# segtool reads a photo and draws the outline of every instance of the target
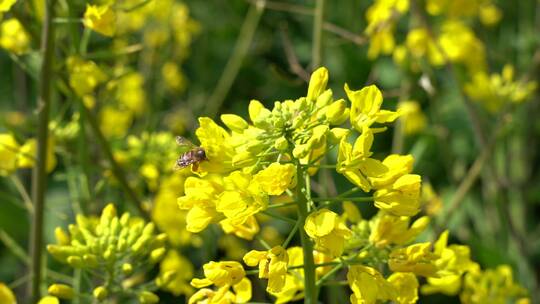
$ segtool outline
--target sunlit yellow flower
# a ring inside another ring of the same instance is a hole
[[[492,26],[496,24],[501,20],[502,16],[502,12],[497,6],[492,3],[485,3],[487,4],[480,5],[478,14],[479,14],[480,21],[485,25],[488,26]]]
[[[18,167],[23,168],[30,168],[34,167],[37,156],[37,143],[36,139],[29,139],[21,146],[19,151],[18,158]],[[56,167],[57,161],[54,151],[55,151],[55,140],[53,136],[49,136],[47,144],[47,155],[46,172],[50,173]]]
[[[138,117],[144,114],[147,107],[146,102],[146,95],[144,87],[144,78],[139,72],[129,72],[118,79],[112,84],[107,85],[116,87],[116,97],[121,108],[128,110]]]
[[[391,270],[395,272],[411,272],[419,275],[428,277],[436,274],[438,270],[435,264],[438,255],[433,252],[431,243],[428,242],[424,243],[419,243],[407,246],[408,247],[394,249],[390,254],[388,264]]]
[[[464,285],[460,297],[462,303],[469,304],[492,303],[518,303],[518,301],[526,302],[528,298],[524,298],[527,294],[527,290],[514,281],[513,277],[512,270],[508,265],[501,265],[496,268],[483,271],[477,268],[467,273],[464,278]]]
[[[17,302],[14,294],[5,284],[0,282],[0,303],[11,304],[16,304]]]
[[[396,292],[396,296],[395,301],[400,304],[413,304],[417,302],[418,298],[418,290],[419,284],[417,279],[415,275],[411,273],[401,273],[397,272],[399,273],[394,273],[387,278],[388,282],[395,288]]]
[[[171,62],[167,62],[162,66],[161,73],[164,81],[167,87],[172,90],[176,91],[180,91],[180,92],[184,90],[186,86],[186,80],[184,75],[175,63]]]
[[[216,291],[206,288],[201,289],[191,296],[187,304],[224,304],[243,303],[247,303],[251,299],[252,293],[252,288],[251,283],[248,278],[243,278],[240,282],[232,286],[233,291],[230,290],[230,286],[226,285],[221,287]]]
[[[350,90],[347,84],[345,84],[345,90],[351,103],[350,116],[350,120],[351,124],[357,131],[362,132],[364,131],[365,127],[369,127],[375,122],[380,123],[393,122],[399,115],[399,113],[387,110],[381,110],[381,106],[383,102],[383,97],[381,92],[374,84],[363,88],[360,90],[354,91]]]
[[[44,296],[46,297],[42,297],[38,303],[39,304],[60,304],[60,302],[58,298],[53,296]]]
[[[235,171],[223,178],[224,191],[219,195],[219,199],[216,203],[216,210],[224,214],[230,220],[232,225],[239,225],[243,223],[251,216],[266,208],[268,204],[268,196],[263,190],[261,186],[251,175],[243,173],[240,171]]]
[[[372,59],[378,57],[380,53],[385,54],[389,54],[393,51],[395,44],[393,34],[397,21],[402,13],[403,15],[409,8],[409,0],[376,0],[373,5],[368,8],[366,14],[368,25],[365,31],[370,38],[370,46],[368,52],[368,57]]]
[[[410,155],[405,155],[391,154],[384,159],[382,163],[384,168],[380,174],[375,176],[370,176],[368,179],[374,189],[380,189],[388,186],[395,182],[399,178],[407,174],[412,172],[414,162],[414,158]]]
[[[374,243],[376,246],[381,248],[391,244],[403,245],[411,241],[426,228],[429,223],[429,218],[425,216],[415,220],[411,226],[409,227],[410,218],[405,216],[396,216],[382,212],[378,212],[380,213],[370,221],[371,229],[371,233],[369,237],[370,242]]]
[[[445,64],[445,57],[437,43],[434,39],[429,32],[427,28],[423,27],[419,27],[410,30],[407,34],[405,45],[406,45],[408,51],[414,58],[419,59],[423,58],[427,56],[430,63],[435,66],[441,66]]]
[[[258,222],[254,216],[249,216],[246,221],[240,224],[234,225],[232,220],[228,218],[220,221],[219,223],[225,233],[229,234],[233,234],[240,238],[248,240],[252,240],[257,233],[259,232],[260,228]]]
[[[461,287],[461,280],[462,276],[465,272],[477,269],[479,266],[470,259],[470,251],[469,247],[462,245],[447,245],[448,239],[448,231],[444,231],[434,245],[434,252],[438,257],[435,262],[435,266],[437,267],[437,273],[427,279],[428,284],[422,286],[421,290],[423,294],[442,293],[449,295],[456,295],[459,291]]]
[[[304,276],[302,268],[291,270],[286,274],[285,283],[283,287],[280,292],[271,292],[269,293],[276,297],[276,304],[280,304],[299,300],[303,298],[304,284],[303,285]],[[300,247],[292,247],[287,249],[287,253],[289,261],[288,263],[288,267],[300,266],[303,265],[303,249]]]
[[[254,176],[254,180],[260,185],[263,190],[270,195],[279,195],[283,194],[286,190],[295,186],[296,180],[296,168],[293,164],[288,164],[272,163],[266,168],[260,171]]]
[[[83,97],[84,95],[91,94],[98,85],[104,82],[107,78],[106,74],[99,68],[95,62],[86,60],[73,56],[68,58],[66,62],[69,74],[69,83],[70,85],[78,96]]]
[[[208,287],[206,286],[214,285],[218,287],[221,287],[226,285],[231,286],[239,283],[245,276],[245,272],[241,264],[235,261],[227,261],[217,262],[211,261],[211,262],[204,264],[203,267],[205,278],[201,279],[194,278],[191,282],[191,285],[197,288]]]
[[[316,101],[319,96],[325,91],[328,81],[328,70],[324,67],[320,67],[312,73],[309,83],[308,90],[306,98],[310,101]]]
[[[472,29],[467,26],[463,22],[456,20],[450,20],[443,23],[441,30],[441,34],[438,37],[438,44],[443,53],[444,57],[451,61],[463,64],[468,68],[469,72],[474,73],[480,71],[485,70],[487,64],[486,59],[485,48],[482,42],[477,38]]]
[[[220,176],[214,175],[209,175],[204,178],[192,177],[188,177],[184,185],[185,196],[179,197],[177,201],[180,209],[189,210],[186,219],[187,224],[186,228],[188,231],[196,233],[201,231],[207,227],[211,222],[216,220],[219,218],[219,214],[216,210],[216,201],[218,200],[218,196],[223,190],[223,180]]]
[[[331,256],[337,257],[341,256],[344,248],[345,240],[349,238],[352,234],[337,214],[327,209],[324,208],[310,214],[306,219],[304,228],[306,232],[315,242],[317,250],[330,253]]]
[[[374,202],[376,207],[398,216],[413,216],[419,212],[420,208],[420,198],[421,176],[414,174],[406,174],[397,179],[392,185],[377,190],[374,194]]]
[[[356,265],[350,267],[347,276],[350,287],[353,293],[350,298],[352,304],[375,304],[379,300],[392,300],[396,298],[396,291],[392,285],[384,279],[384,278],[376,269],[366,266]]]
[[[348,142],[346,137],[342,138],[339,147],[336,171],[342,174],[351,182],[366,192],[370,191],[372,187],[368,177],[375,177],[379,176],[388,170],[379,160],[371,158],[372,152],[370,151],[373,141],[373,132],[368,127],[364,127],[362,134],[358,137],[353,146]]]
[[[5,49],[17,55],[21,55],[29,50],[30,38],[26,31],[20,22],[16,18],[13,18],[2,21],[0,25],[0,47]]]
[[[16,0],[0,0],[0,13],[9,11],[12,6],[18,1]]]
[[[86,27],[91,29],[103,35],[108,36],[113,36],[116,30],[116,15],[112,8],[108,5],[102,5],[100,6],[87,4],[86,10],[84,16],[83,23]]]
[[[100,122],[100,128],[104,135],[109,138],[112,137],[121,137],[126,135],[128,130],[131,125],[133,121],[133,116],[131,112],[120,110],[112,106],[106,105],[108,106],[104,106],[100,112],[99,118]]]
[[[193,267],[190,261],[175,250],[169,250],[165,257],[160,264],[160,274],[159,278],[166,281],[165,285],[161,287],[161,288],[170,292],[177,296],[182,294],[190,296],[194,290],[189,284],[188,281],[193,277],[194,271]],[[172,275],[172,277],[166,277]]]
[[[267,251],[262,251],[252,250],[245,255],[243,259],[248,266],[259,266],[259,278],[267,278],[268,280],[267,292],[277,293],[281,292],[286,280],[288,257],[287,252],[282,246],[277,246]]]
[[[200,163],[196,172],[200,174],[213,173],[224,173],[230,171],[232,168],[231,159],[232,161],[235,152],[230,140],[230,134],[224,129],[216,124],[212,119],[205,117],[201,117],[199,120],[200,125],[196,132],[197,137],[200,141],[200,145],[205,151],[208,160]]]

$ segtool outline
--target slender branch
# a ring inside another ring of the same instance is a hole
[[[349,31],[334,24],[329,22],[324,22],[323,25],[324,30],[325,30],[338,36],[342,38],[350,41],[358,45],[363,45],[367,43],[367,38],[354,33]]]
[[[268,209],[274,209],[288,207],[297,205],[296,204],[296,202],[284,202],[286,203],[282,203],[272,204],[268,206]]]
[[[265,8],[266,0],[258,0],[252,4],[246,16],[238,37],[232,54],[228,61],[215,89],[207,102],[206,112],[209,117],[214,117],[218,113],[236,78],[244,60],[247,54],[260,20]]]
[[[21,197],[25,206],[25,207],[30,214],[33,214],[34,210],[33,204],[29,194],[18,176],[16,174],[12,174],[10,177],[11,180],[15,186]]]
[[[49,111],[51,96],[54,51],[55,47],[53,17],[55,0],[47,0],[45,3],[45,12],[44,23],[42,29],[41,49],[43,53],[43,57],[39,77],[39,90],[37,104],[38,125],[37,142],[37,162],[32,174],[32,194],[34,206],[34,212],[32,218],[30,241],[31,263],[31,273],[32,277],[29,286],[30,302],[35,303],[40,297],[40,292],[42,261],[43,237],[43,222],[44,216],[45,194],[47,183],[47,175],[46,171],[47,161],[48,130],[49,120]]]
[[[271,217],[287,222],[292,224],[296,224],[297,221],[293,219],[277,214],[271,212],[264,210],[266,211],[262,211],[261,213],[270,217]]]
[[[124,171],[114,158],[111,147],[102,132],[93,113],[81,102],[81,109],[89,124],[91,129],[95,136],[102,151],[110,165],[113,173],[117,180],[119,181],[120,185],[127,194],[130,200],[142,216],[147,220],[150,219],[148,215],[142,207],[141,202],[136,193],[130,186],[128,182]]]
[[[297,57],[292,44],[289,37],[287,28],[285,25],[281,27],[281,38],[285,54],[291,71],[307,83],[309,80],[309,73],[303,68],[299,62],[298,57]]]
[[[322,42],[323,36],[324,10],[325,0],[316,0],[314,15],[313,30],[313,35],[312,58],[312,66],[314,71],[317,68],[321,65],[322,57]]]

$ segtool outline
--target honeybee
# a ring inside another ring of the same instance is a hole
[[[199,163],[202,161],[208,160],[206,156],[206,153],[204,149],[195,145],[185,138],[181,136],[176,136],[176,143],[185,150],[184,151],[177,160],[175,165],[175,169],[181,169],[186,167],[193,164],[193,170],[197,170]]]

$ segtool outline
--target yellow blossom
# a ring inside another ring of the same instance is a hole
[[[435,264],[436,259],[438,258],[437,254],[433,253],[431,249],[432,247],[430,242],[426,242],[424,243],[419,243],[407,246],[408,247],[394,249],[390,254],[388,264],[391,270],[395,272],[410,272],[427,277],[435,275],[438,269]]]
[[[375,304],[379,300],[392,300],[396,298],[396,291],[392,285],[384,279],[384,278],[376,269],[367,266],[356,265],[349,268],[347,276],[348,282],[353,293],[350,298],[352,304]]]
[[[434,190],[429,182],[423,182],[421,190],[421,199],[423,208],[427,214],[431,216],[436,215],[442,210],[443,204],[441,199]]]
[[[19,151],[18,158],[18,168],[30,168],[34,167],[37,156],[37,143],[36,139],[29,139],[21,146]],[[55,150],[55,140],[53,136],[51,136],[48,138],[46,158],[47,156],[46,171],[49,173],[53,171],[57,163],[57,160],[54,152]]]
[[[105,36],[109,36],[110,37],[114,35],[116,30],[116,15],[112,8],[108,5],[103,5],[99,6],[87,4],[86,10],[84,16],[83,23],[86,27],[91,29]]]
[[[399,273],[394,273],[387,278],[388,282],[395,288],[396,292],[396,296],[395,301],[400,304],[413,304],[417,302],[418,298],[418,290],[419,284],[417,279],[415,275],[411,273],[401,273],[397,272]]]
[[[328,70],[324,67],[320,67],[312,73],[309,83],[308,91],[306,99],[310,101],[315,101],[326,89],[327,84],[328,80]]]
[[[99,68],[95,62],[91,61],[84,60],[80,58],[72,56],[68,58],[66,63],[69,74],[69,83],[70,85],[78,96],[82,97],[88,94],[91,94],[98,85],[104,82],[107,78],[106,74]]]
[[[104,106],[100,112],[99,118],[100,122],[100,128],[103,133],[107,138],[114,137],[120,137],[125,136],[127,132],[133,121],[133,116],[130,112],[126,111],[120,110],[112,106],[106,105],[108,106]]]
[[[380,189],[388,186],[393,183],[399,178],[406,174],[410,173],[413,168],[414,158],[410,155],[403,155],[391,154],[384,159],[382,163],[384,168],[380,174],[376,176],[371,176],[368,178],[373,188]]]
[[[259,266],[259,278],[268,278],[267,292],[277,293],[281,292],[286,280],[288,257],[287,252],[282,246],[277,246],[267,251],[262,251],[252,250],[245,255],[243,259],[248,266]]]
[[[380,53],[389,54],[393,51],[395,44],[393,34],[399,16],[407,11],[409,7],[409,0],[377,0],[367,9],[366,16],[368,25],[365,31],[370,38],[370,46],[368,52],[368,58],[374,59],[379,56]]]
[[[276,299],[275,303],[280,304],[299,300],[303,298],[304,283],[303,272],[302,268],[291,270],[285,275],[285,282],[283,287],[280,292],[270,292]],[[288,263],[288,268],[292,267],[299,266],[303,265],[303,251],[301,247],[292,247],[287,249]]]
[[[13,5],[18,1],[16,0],[0,0],[0,13],[3,12],[8,12]]]
[[[180,92],[184,90],[186,86],[186,80],[184,75],[175,63],[171,62],[166,62],[163,66],[161,70],[162,77],[167,87],[172,90],[176,91],[180,91]]]
[[[144,114],[147,108],[146,101],[146,95],[144,87],[144,77],[140,73],[136,72],[129,72],[113,83],[108,85],[112,86],[116,86],[116,97],[121,108],[125,108],[136,116],[138,117]]]
[[[270,195],[279,195],[283,194],[286,190],[295,186],[296,180],[296,168],[293,164],[288,164],[272,163],[266,168],[260,171],[254,176],[254,180],[259,183],[263,190]]]
[[[501,265],[496,268],[483,271],[477,268],[469,272],[465,275],[463,289],[460,295],[461,302],[467,304],[493,303],[497,304],[510,303],[518,303],[518,301],[526,302],[528,298],[524,298],[527,294],[527,290],[514,281],[512,271],[508,265]]]
[[[29,50],[30,38],[26,31],[20,22],[16,18],[13,18],[2,21],[0,25],[0,47],[5,49],[17,55],[21,55]]]
[[[216,201],[218,200],[218,196],[223,190],[223,180],[220,176],[214,175],[209,175],[203,178],[193,177],[188,177],[184,184],[184,196],[179,197],[177,201],[180,209],[189,210],[186,219],[187,224],[186,228],[188,231],[196,233],[201,231],[207,227],[211,222],[216,220],[219,218],[219,214],[216,210]]]
[[[0,134],[0,175],[8,175],[17,169],[17,162],[19,155],[18,155],[20,147],[18,143],[13,135],[8,133]]]
[[[248,240],[252,240],[257,233],[259,232],[260,228],[258,222],[254,216],[248,216],[244,223],[234,225],[232,220],[228,218],[220,221],[219,223],[225,233],[229,234],[233,234],[240,238]]]
[[[317,250],[330,253],[331,256],[337,257],[341,256],[344,248],[345,240],[350,238],[352,233],[345,225],[336,213],[324,208],[310,214],[306,219],[304,228],[306,232],[315,242]]]
[[[400,101],[398,105],[398,111],[403,114],[400,119],[403,126],[403,130],[404,134],[408,135],[412,135],[420,132],[427,126],[426,117],[422,111],[420,106],[418,102],[410,100],[405,101]]]
[[[46,297],[42,297],[38,303],[39,304],[60,304],[60,302],[58,298],[53,296],[44,296]]]
[[[377,247],[381,248],[391,244],[403,245],[411,241],[426,228],[429,223],[429,217],[424,216],[418,219],[409,227],[410,218],[405,216],[396,216],[382,212],[381,212],[370,222],[371,228],[371,233],[369,237],[370,242],[373,243]]]
[[[200,163],[195,173],[203,175],[207,173],[222,173],[230,171],[232,169],[232,165],[231,161],[235,153],[234,149],[230,141],[230,134],[224,129],[216,124],[212,119],[205,117],[201,117],[199,120],[200,127],[196,130],[196,135],[200,142],[200,146],[205,150],[207,160]]]
[[[348,85],[345,83],[345,90],[351,103],[350,116],[351,125],[358,131],[362,133],[365,128],[370,126],[375,122],[380,123],[393,122],[399,115],[399,113],[387,110],[381,110],[381,106],[383,102],[383,97],[381,92],[374,84],[363,88],[360,90],[354,91],[350,90]]]
[[[0,282],[0,303],[7,304],[16,304],[17,302],[14,294],[5,284]]]
[[[374,194],[374,202],[376,207],[398,216],[413,216],[419,212],[420,206],[420,198],[421,176],[414,174],[407,174],[400,177],[392,184],[378,190]]]
[[[243,278],[240,282],[232,286],[233,290],[232,292],[229,286],[227,285],[221,287],[216,291],[206,288],[201,289],[191,296],[187,304],[226,304],[247,303],[251,299],[252,293],[252,288],[251,283],[248,278]]]
[[[195,278],[191,280],[191,285],[197,288],[208,287],[206,286],[214,285],[218,287],[226,286],[230,286],[238,284],[245,276],[245,272],[241,264],[235,261],[227,261],[217,262],[211,261],[211,262],[204,264],[203,267],[205,278],[201,279]]]
[[[166,281],[164,286],[160,287],[163,289],[171,292],[177,296],[182,294],[190,296],[193,292],[193,288],[187,282],[193,277],[194,271],[193,266],[190,261],[175,250],[169,250],[168,252],[160,264],[160,274],[159,278],[163,281]],[[166,277],[173,273],[172,277]]]

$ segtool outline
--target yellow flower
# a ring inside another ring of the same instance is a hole
[[[276,299],[275,303],[280,304],[299,300],[303,298],[304,282],[304,276],[302,268],[291,270],[285,275],[285,282],[280,292],[270,292]],[[303,265],[303,249],[300,247],[292,247],[287,249],[288,263],[288,267],[300,266]]]
[[[61,299],[65,299],[70,300],[71,298],[72,300],[75,295],[75,293],[72,287],[64,284],[52,284],[48,289],[48,293],[53,296],[57,297]]]
[[[0,0],[0,12],[8,12],[13,5],[18,1],[16,0]]]
[[[184,184],[184,188],[185,194],[177,199],[180,209],[189,210],[186,219],[187,224],[186,229],[190,232],[198,233],[207,227],[211,222],[220,218],[219,214],[216,210],[216,202],[218,199],[218,195],[222,193],[223,189],[223,179],[217,175],[208,175],[204,178],[192,177],[188,177]]]
[[[437,273],[437,268],[435,262],[438,257],[437,255],[431,251],[431,243],[425,242],[426,243],[421,243],[410,245],[404,248],[395,248],[390,254],[388,264],[391,270],[395,272],[411,272],[419,275],[428,277],[433,276]]]
[[[0,303],[7,304],[16,304],[17,302],[15,296],[11,290],[3,283],[0,282]]]
[[[461,279],[463,274],[468,271],[474,270],[479,267],[477,264],[470,260],[470,250],[467,246],[461,245],[453,245],[447,246],[448,236],[448,231],[444,231],[434,245],[434,252],[438,257],[435,262],[437,269],[436,275],[433,275],[427,279],[428,284],[422,286],[421,290],[423,294],[442,293],[449,295],[456,295],[461,287]]]
[[[373,132],[368,127],[364,127],[362,134],[358,137],[353,146],[348,142],[346,137],[343,137],[340,143],[339,148],[336,171],[341,174],[343,174],[346,178],[365,192],[369,192],[372,187],[368,178],[378,176],[388,170],[380,161],[369,157],[373,154],[370,150],[373,142]]]
[[[396,292],[393,286],[383,278],[383,277],[376,269],[367,266],[356,265],[349,268],[347,276],[348,282],[353,293],[350,298],[352,304],[375,304],[379,300],[392,300],[396,298]]]
[[[427,214],[431,216],[436,215],[442,210],[443,204],[441,199],[434,190],[429,182],[423,182],[421,192],[421,199],[423,208]]]
[[[417,302],[418,298],[418,290],[419,284],[417,279],[415,275],[410,273],[394,273],[388,277],[388,282],[395,288],[396,292],[396,296],[395,301],[400,304],[413,304]]]
[[[245,272],[241,264],[235,261],[227,261],[217,262],[211,261],[211,262],[204,264],[203,267],[205,278],[201,279],[195,278],[191,280],[191,285],[197,288],[201,288],[206,287],[212,285],[219,287],[228,286],[232,286],[237,284],[241,282],[245,277]]]
[[[328,81],[328,70],[324,67],[320,67],[312,73],[309,83],[307,96],[306,97],[308,101],[316,101],[319,96],[325,91]]]
[[[374,194],[374,202],[376,207],[398,216],[413,216],[419,212],[420,206],[420,198],[421,176],[414,174],[407,174],[400,177],[392,184],[384,188],[377,190]]]
[[[161,69],[161,73],[164,81],[167,87],[172,90],[181,92],[185,89],[187,80],[182,72],[174,62],[166,62]]]
[[[296,167],[291,164],[281,164],[276,162],[271,164],[266,168],[258,172],[254,177],[254,181],[258,183],[262,187],[263,191],[271,195],[279,195],[283,194],[286,190],[295,186],[296,180]]]
[[[468,68],[469,72],[474,73],[484,70],[487,64],[486,59],[485,48],[481,41],[475,35],[473,30],[460,21],[456,20],[450,20],[444,22],[442,26],[441,33],[438,38],[438,43],[443,52],[444,56],[451,61],[464,64]]]
[[[21,146],[19,151],[18,158],[18,168],[30,168],[34,167],[37,156],[37,141],[34,139],[29,139]],[[55,146],[55,140],[53,136],[48,137],[47,150],[47,158],[46,171],[49,173],[53,171],[57,163],[57,160],[54,152]]]
[[[30,38],[21,23],[15,18],[11,18],[4,21],[0,24],[0,47],[1,47],[17,55],[20,55],[27,52],[29,50]]]
[[[194,271],[193,266],[190,261],[175,250],[169,250],[165,257],[160,264],[160,274],[159,279],[165,283],[161,288],[170,292],[177,296],[182,294],[190,296],[193,292],[193,288],[187,282],[193,277]]]
[[[46,297],[42,297],[38,303],[39,304],[60,304],[60,302],[58,298],[53,296],[44,296]]]
[[[382,163],[384,167],[380,175],[375,176],[371,176],[368,178],[373,188],[378,189],[383,188],[393,183],[400,177],[411,172],[413,168],[414,158],[410,155],[403,155],[391,154],[384,159]]]
[[[393,244],[402,245],[411,241],[426,228],[429,223],[429,217],[425,216],[415,220],[409,229],[410,217],[402,216],[396,216],[382,212],[378,212],[380,213],[370,221],[371,229],[371,233],[369,237],[370,242],[374,244],[377,247],[381,248]]]
[[[268,282],[267,291],[273,293],[277,293],[281,292],[286,280],[288,257],[287,252],[282,246],[277,246],[267,251],[262,251],[252,250],[245,255],[243,259],[248,266],[259,266],[259,278],[268,278]]]
[[[409,135],[415,134],[421,132],[427,126],[426,117],[422,111],[420,106],[418,102],[410,100],[405,101],[400,101],[398,105],[398,111],[403,114],[400,119],[403,126],[403,130],[404,134]]]
[[[83,23],[86,27],[91,29],[105,36],[109,37],[113,36],[116,30],[116,14],[109,5],[103,5],[99,6],[87,4],[86,10],[84,16]]]
[[[343,219],[352,223],[358,223],[362,220],[362,216],[359,210],[355,204],[353,202],[349,201],[345,201],[342,203],[342,207],[344,212],[342,217]]]
[[[263,190],[261,186],[257,181],[253,179],[251,175],[243,173],[240,171],[235,171],[223,179],[224,191],[219,195],[219,199],[216,203],[216,210],[224,214],[230,220],[232,225],[240,225],[246,221],[251,216],[262,210],[265,210],[268,204],[268,196]]]
[[[126,111],[120,110],[112,106],[107,105],[103,107],[99,114],[100,128],[103,133],[107,138],[116,137],[121,137],[126,135],[128,130],[131,125],[133,121],[133,116],[130,112]]]
[[[216,291],[206,288],[201,289],[191,296],[187,304],[224,304],[243,303],[247,303],[251,299],[252,293],[252,288],[251,283],[248,278],[243,278],[240,282],[232,286],[234,292],[230,292],[230,287],[227,285],[221,287]]]
[[[400,113],[387,110],[381,110],[381,106],[383,101],[383,97],[381,92],[374,84],[357,91],[351,91],[346,83],[345,85],[345,90],[351,103],[350,118],[351,125],[359,132],[363,132],[366,127],[370,127],[374,122],[381,123],[392,122],[401,114]]]
[[[224,129],[216,124],[212,119],[205,117],[201,117],[199,120],[200,127],[196,131],[196,135],[200,142],[200,146],[205,150],[207,160],[200,163],[195,173],[203,175],[207,173],[223,173],[231,171],[232,167],[231,161],[235,153],[233,146],[231,144],[230,134]]]
[[[240,238],[248,240],[252,240],[257,233],[259,232],[260,228],[258,222],[254,216],[249,216],[246,221],[241,224],[235,225],[233,224],[233,220],[229,219],[228,218],[220,221],[219,223],[225,233],[229,234],[233,234]]]
[[[75,92],[78,96],[82,97],[93,92],[96,87],[107,79],[107,75],[99,68],[95,62],[91,61],[84,60],[77,57],[72,56],[68,58],[66,63],[69,74],[69,83],[71,87]]]
[[[128,110],[138,117],[144,115],[147,107],[146,102],[146,94],[144,88],[144,77],[140,73],[136,72],[130,72],[121,77],[112,84],[107,84],[111,86],[116,86],[116,97],[120,106]]]
[[[512,270],[508,265],[501,265],[494,269],[488,269],[484,271],[477,268],[469,272],[465,275],[463,289],[460,295],[461,302],[467,304],[494,303],[516,303],[519,301],[527,302],[527,298],[521,298],[527,296],[527,290],[514,281],[513,277]]]
[[[321,251],[330,253],[334,257],[340,257],[344,248],[345,240],[351,237],[352,233],[345,225],[337,214],[327,209],[324,208],[312,213],[306,218],[304,228],[310,238],[314,239],[316,245],[316,249]]]
[[[417,59],[421,59],[427,56],[430,63],[435,66],[441,66],[446,63],[445,59],[445,55],[441,52],[440,48],[431,36],[427,28],[423,27],[418,27],[420,28],[415,28],[409,31],[407,35],[405,44],[409,52],[413,57]]]
[[[6,176],[10,174],[17,169],[17,162],[19,155],[19,151],[20,147],[13,135],[8,133],[0,134],[0,175]]]
[[[409,0],[377,0],[367,9],[366,16],[368,23],[365,33],[370,37],[370,46],[368,52],[368,58],[373,59],[377,57],[380,53],[389,54],[393,51],[395,44],[393,34],[399,16],[407,11],[409,7]]]

